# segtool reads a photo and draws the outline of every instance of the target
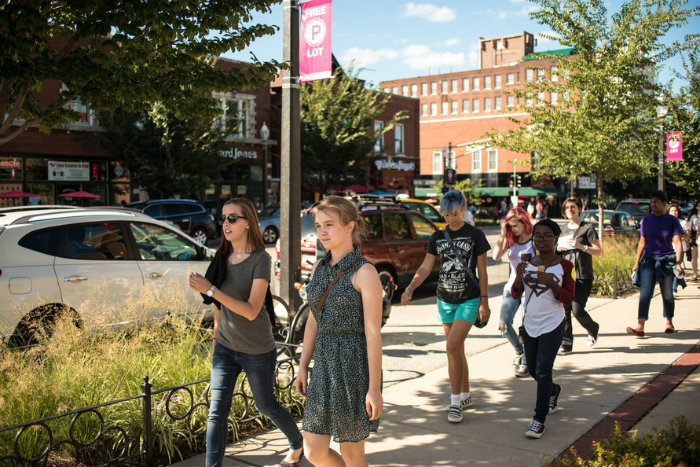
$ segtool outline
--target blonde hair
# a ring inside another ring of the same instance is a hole
[[[321,201],[314,209],[314,216],[316,211],[329,212],[333,212],[337,214],[342,225],[346,226],[351,222],[355,223],[352,233],[353,244],[359,244],[365,230],[365,226],[363,218],[354,204],[350,201],[340,196],[328,196]]]
[[[254,253],[264,249],[265,247],[260,228],[255,206],[250,200],[243,198],[234,198],[225,202],[223,206],[230,205],[236,205],[241,209],[242,215],[248,222],[247,245],[249,249],[248,253]],[[218,249],[226,258],[233,252],[233,246],[226,238],[222,238],[222,242]]]

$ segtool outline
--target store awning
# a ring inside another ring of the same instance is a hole
[[[477,187],[476,190],[481,196],[500,197],[505,197],[512,196],[513,192],[513,188],[503,187]],[[517,192],[518,196],[530,196],[561,195],[555,188],[545,188],[524,187],[518,188]]]
[[[415,188],[414,195],[414,196],[419,197],[438,197],[438,193],[436,189],[434,188]]]

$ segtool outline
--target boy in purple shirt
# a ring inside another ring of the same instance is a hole
[[[648,318],[650,303],[656,282],[659,282],[663,303],[663,315],[666,319],[665,333],[674,333],[674,327],[672,321],[674,314],[674,302],[672,287],[675,268],[679,274],[683,276],[682,261],[682,246],[680,238],[684,233],[678,218],[667,213],[666,206],[667,197],[663,191],[658,191],[653,193],[650,199],[650,205],[652,213],[644,217],[640,226],[640,240],[638,246],[636,262],[632,270],[638,273],[640,288],[640,295],[638,313],[638,323],[635,328],[627,327],[627,333],[641,337],[645,335],[644,329],[645,323]]]

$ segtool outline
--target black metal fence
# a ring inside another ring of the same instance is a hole
[[[0,436],[6,439],[12,439],[12,453],[0,458],[0,466],[14,467],[60,465],[88,465],[143,464],[150,466],[157,464],[157,458],[176,461],[172,454],[182,453],[182,446],[164,445],[173,441],[173,437],[182,439],[187,449],[193,453],[203,448],[206,429],[206,421],[209,405],[209,378],[181,384],[177,386],[154,390],[148,376],[143,378],[141,394],[14,425],[0,428]],[[262,421],[263,417],[256,409],[245,374],[241,375],[233,395],[232,411],[229,417],[229,426],[237,435],[239,427],[254,421]],[[296,402],[292,393],[296,370],[294,358],[285,358],[277,362],[275,373],[275,387],[278,398],[289,409],[298,414],[302,406]],[[132,405],[126,412],[133,416],[114,421],[110,409],[122,404]],[[85,424],[92,427],[89,439],[84,439],[85,435],[76,435]],[[177,430],[165,429],[155,424],[178,424]],[[167,432],[167,436],[155,436],[155,432]]]
[[[631,275],[632,277],[632,268],[619,268],[615,266],[612,272],[595,273],[592,290],[592,294],[611,297],[615,299],[632,292],[636,289],[632,284]]]

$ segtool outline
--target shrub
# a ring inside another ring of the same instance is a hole
[[[594,441],[595,457],[591,459],[581,458],[572,448],[572,455],[545,462],[547,466],[590,467],[617,466],[622,467],[687,467],[700,465],[700,425],[689,422],[686,418],[681,416],[670,421],[660,430],[654,430],[655,434],[638,437],[636,431],[629,433],[621,432],[618,425],[615,432],[610,438],[599,443]]]

